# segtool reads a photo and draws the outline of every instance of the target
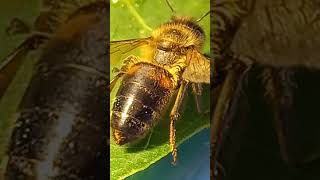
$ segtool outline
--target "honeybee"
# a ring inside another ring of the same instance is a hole
[[[176,136],[175,125],[180,116],[179,111],[188,86],[191,85],[196,96],[201,94],[201,85],[210,83],[210,60],[200,52],[203,46],[205,38],[204,32],[198,23],[203,18],[210,13],[207,13],[197,20],[190,17],[180,16],[172,16],[171,21],[163,24],[153,30],[150,36],[145,38],[114,41],[110,43],[110,52],[112,55],[117,54],[125,54],[137,48],[141,48],[141,55],[137,56],[131,55],[125,58],[122,65],[117,71],[117,73],[110,83],[110,90],[112,90],[119,79],[123,79],[116,95],[110,117],[111,122],[112,134],[116,144],[121,145],[133,143],[145,137],[158,122],[172,98],[176,93],[175,101],[170,113],[170,143],[173,159],[173,164],[176,164],[177,159]],[[166,1],[171,10],[175,12],[170,3]],[[199,107],[199,101],[196,106]]]
[[[19,60],[23,60],[30,51],[41,48],[42,50],[31,81],[25,93],[19,108],[19,115],[15,123],[8,148],[8,160],[6,165],[3,179],[11,180],[30,179],[44,180],[49,179],[57,179],[61,180],[68,179],[105,179],[109,176],[105,169],[108,165],[107,160],[107,143],[108,129],[104,119],[109,114],[105,111],[108,95],[105,84],[109,81],[109,68],[107,44],[109,1],[105,0],[42,0],[41,5],[41,11],[30,29],[28,38],[0,63],[0,86],[4,91],[20,65]],[[7,32],[21,32],[19,27],[26,27],[23,22],[18,19],[14,19],[12,25]]]

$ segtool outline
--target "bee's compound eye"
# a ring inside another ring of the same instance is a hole
[[[170,49],[171,45],[172,44],[168,41],[162,40],[157,44],[157,49],[164,51],[168,51]]]

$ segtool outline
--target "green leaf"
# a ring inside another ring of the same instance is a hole
[[[110,41],[148,37],[151,32],[148,27],[152,29],[169,20],[172,14],[170,9],[167,5],[165,0],[153,1],[155,0],[120,0],[118,1],[114,0],[110,6]],[[130,147],[121,147],[116,145],[111,135],[110,144],[110,161],[111,179],[123,179],[137,172],[145,169],[163,157],[170,153],[169,140],[169,118],[167,113],[160,121],[160,122],[154,129],[147,148],[144,148],[148,140],[148,137],[138,144]],[[194,98],[190,91],[185,101],[181,117],[177,124],[177,142],[180,144],[198,132],[205,128],[209,127],[209,115],[199,115],[196,110]],[[183,15],[195,17],[197,19],[210,10],[210,0],[187,1],[183,0],[170,0],[171,4],[176,11],[178,15]],[[207,37],[203,53],[209,53],[210,18],[208,16],[199,23],[205,31]],[[209,88],[207,85],[204,90],[204,95],[202,98],[204,111],[209,110]],[[116,60],[112,59],[111,68],[120,67],[124,56]],[[116,87],[111,94],[111,100],[113,100],[117,91]],[[115,74],[111,73],[111,79]],[[178,150],[178,160],[179,158],[179,148]],[[112,108],[112,101],[110,105]]]

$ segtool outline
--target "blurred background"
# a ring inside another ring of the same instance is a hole
[[[139,172],[138,173],[127,178],[129,180],[147,180],[151,179],[158,180],[168,179],[199,180],[210,180],[210,129],[205,129],[195,135],[191,138],[187,140],[179,146],[178,151],[179,156],[178,163],[176,166],[171,165],[172,158],[170,153],[160,160],[143,171]]]

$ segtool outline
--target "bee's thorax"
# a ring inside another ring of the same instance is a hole
[[[162,25],[158,28],[154,30],[152,34],[153,42],[150,48],[150,53],[144,58],[152,59],[156,62],[163,65],[171,65],[175,64],[177,60],[182,59],[186,59],[187,53],[191,50],[200,50],[204,42],[204,32],[200,26],[194,21],[190,18],[186,17],[173,17],[171,21],[167,23]]]
[[[169,23],[164,24],[158,28],[152,33],[152,37],[153,37],[156,43],[156,48],[161,50],[168,51],[178,51],[182,48],[191,48],[200,49],[202,46],[204,42],[204,32],[200,26],[194,21],[190,18],[184,17],[173,17],[172,21],[168,22]]]

